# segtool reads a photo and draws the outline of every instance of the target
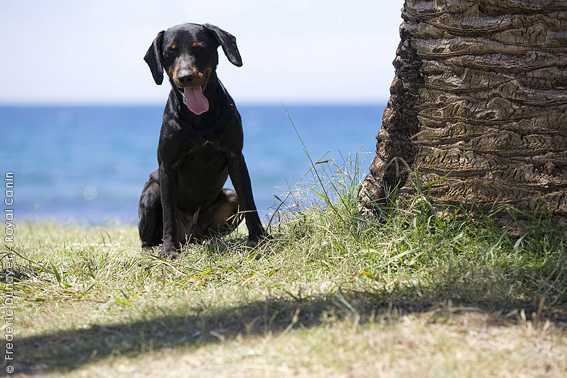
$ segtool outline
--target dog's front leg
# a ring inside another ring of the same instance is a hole
[[[239,200],[240,210],[244,212],[246,223],[249,233],[249,240],[257,240],[261,237],[267,235],[261,223],[255,204],[253,197],[250,177],[243,155],[241,154],[230,159],[229,168],[230,177],[238,196]]]
[[[159,170],[159,176],[161,195],[161,201],[163,213],[163,248],[160,255],[163,257],[177,257],[178,254],[177,249],[179,246],[179,241],[176,218],[175,217],[175,188],[174,184],[175,180],[175,172],[171,165],[171,164],[161,162]]]

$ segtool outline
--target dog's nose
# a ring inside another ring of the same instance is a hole
[[[192,82],[194,78],[194,74],[191,73],[187,71],[182,71],[180,72],[179,72],[177,77],[178,81],[181,85],[188,85]]]

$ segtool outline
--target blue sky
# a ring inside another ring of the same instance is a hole
[[[235,35],[244,63],[242,68],[234,67],[221,55],[218,71],[220,78],[238,103],[373,103],[386,101],[393,76],[392,64],[399,39],[398,31],[403,0],[279,0],[214,0],[202,1],[96,0],[88,1],[66,0],[24,0],[20,1],[1,1],[0,6],[0,36],[3,48],[0,61],[0,104],[163,104],[170,85],[156,86],[143,59],[145,52],[158,32],[176,24],[190,22],[214,24]]]

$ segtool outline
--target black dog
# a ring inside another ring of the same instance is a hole
[[[152,173],[142,192],[139,205],[139,232],[143,248],[151,248],[163,242],[161,256],[178,257],[177,250],[181,244],[232,231],[242,219],[241,213],[245,217],[250,240],[257,240],[265,234],[255,207],[248,170],[242,153],[243,143],[243,133],[241,119],[233,100],[217,77],[216,68],[218,61],[217,49],[220,45],[231,63],[240,67],[242,63],[235,37],[213,25],[182,24],[159,33],[148,50],[144,58],[150,68],[156,84],[162,84],[165,70],[172,86],[164,112],[158,148],[159,169]],[[229,174],[236,191],[222,188]]]

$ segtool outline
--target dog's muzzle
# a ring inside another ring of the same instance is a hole
[[[185,78],[178,78],[179,81],[182,86],[178,86],[177,88],[183,97],[183,101],[190,111],[197,115],[201,115],[209,110],[209,102],[204,94],[207,83],[208,78],[206,75],[202,85],[190,85],[190,82],[195,82],[193,75],[190,75],[192,79],[188,80],[179,80]]]

